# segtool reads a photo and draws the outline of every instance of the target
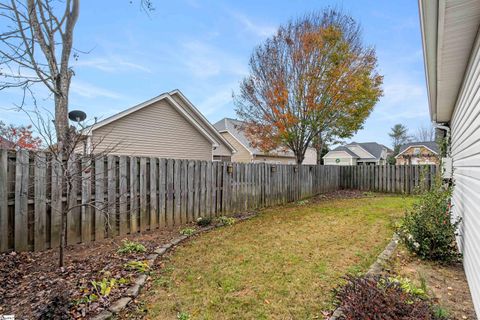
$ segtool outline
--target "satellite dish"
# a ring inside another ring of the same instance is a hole
[[[73,110],[69,112],[68,116],[71,121],[78,122],[84,121],[86,118],[86,113],[82,111],[78,110]]]

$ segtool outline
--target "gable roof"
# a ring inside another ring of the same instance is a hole
[[[282,151],[284,150],[274,150],[271,152],[265,152],[258,148],[253,147],[244,132],[243,127],[245,123],[239,120],[230,118],[224,118],[214,124],[214,127],[220,132],[228,132],[243,146],[253,155],[273,155],[285,157],[294,157],[294,153],[290,150]]]
[[[400,156],[403,153],[408,149],[412,147],[424,147],[430,150],[436,154],[439,154],[439,148],[437,142],[433,141],[424,141],[422,142],[413,142],[405,144],[401,146],[398,154],[396,157]]]
[[[379,159],[381,156],[383,150],[386,149],[388,150],[388,148],[381,144],[375,142],[371,142],[359,143],[353,142],[345,146],[347,146],[358,145],[372,155],[374,158]]]
[[[344,151],[355,158],[359,159],[360,161],[365,160],[378,160],[381,158],[383,150],[389,151],[389,148],[381,144],[374,142],[368,142],[362,143],[352,142],[344,146],[340,146],[330,151]],[[363,157],[352,150],[348,147],[352,147],[357,146],[361,148],[372,156],[367,158]],[[325,157],[329,154],[327,153],[324,157]]]
[[[332,150],[327,153],[324,157],[330,152],[337,151],[341,151],[345,152],[354,158],[359,158],[359,156],[348,148],[344,146],[339,146]]]
[[[88,129],[88,133],[90,134],[95,130],[106,125],[162,100],[166,101],[181,115],[208,140],[211,142],[214,147],[218,147],[220,143],[226,145],[232,153],[236,152],[235,148],[229,143],[222,136],[200,112],[183,94],[180,90],[176,89],[172,91],[163,93],[158,96],[111,116],[95,124]],[[178,95],[185,105],[178,104],[173,97],[173,95]],[[193,117],[191,114],[195,115],[197,117]]]

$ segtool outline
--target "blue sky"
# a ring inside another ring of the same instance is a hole
[[[75,48],[81,51],[79,59],[73,63],[75,75],[72,85],[70,109],[83,109],[89,116],[101,119],[167,91],[177,88],[183,92],[212,123],[226,116],[235,117],[231,93],[238,90],[239,81],[248,73],[248,60],[253,48],[273,34],[278,26],[292,18],[330,5],[341,9],[355,18],[363,27],[364,42],[375,47],[378,55],[380,73],[384,75],[384,95],[365,124],[364,129],[358,132],[353,139],[359,142],[374,141],[390,145],[388,130],[396,123],[404,123],[413,131],[429,122],[417,4],[417,1],[366,1],[362,0],[338,1],[219,1],[183,0],[169,1],[153,0],[156,10],[148,16],[135,3],[131,4],[129,0],[83,1],[74,41]],[[14,103],[18,103],[21,96],[20,91],[0,92],[0,120],[24,125],[29,121],[24,114],[10,110]],[[42,105],[53,110],[52,103],[50,99],[39,99]],[[45,90],[38,88],[38,94],[45,97]]]

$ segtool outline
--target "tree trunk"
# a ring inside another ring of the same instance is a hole
[[[322,153],[324,145],[324,141],[322,138],[321,133],[317,133],[319,134],[313,139],[313,146],[316,150],[317,158],[317,165],[323,164],[322,163]]]

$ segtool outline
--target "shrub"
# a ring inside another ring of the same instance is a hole
[[[201,227],[205,227],[211,224],[212,220],[212,218],[208,217],[201,217],[197,219],[197,225]]]
[[[424,259],[446,262],[456,261],[461,257],[456,247],[455,238],[460,219],[453,219],[451,209],[450,200],[452,192],[452,187],[445,187],[438,176],[434,181],[432,188],[424,192],[419,196],[418,201],[414,204],[413,209],[407,212],[399,226],[398,232],[402,240],[410,251]]]
[[[189,227],[182,229],[180,232],[180,234],[187,236],[191,236],[192,235],[197,231],[193,228],[187,228]]]
[[[142,253],[146,252],[146,250],[145,246],[140,243],[139,243],[132,241],[127,240],[129,239],[126,239],[122,240],[122,245],[118,250],[117,252],[121,254],[138,253]]]
[[[236,221],[236,219],[232,217],[223,216],[219,216],[221,217],[218,217],[218,223],[223,226],[229,226],[233,225]]]
[[[374,315],[382,315],[377,319],[388,319],[409,320],[418,319],[433,320],[444,319],[435,312],[431,302],[427,299],[403,290],[400,282],[391,280],[385,277],[375,277],[359,276],[361,277],[346,276],[347,284],[336,291],[339,306],[343,309],[343,319],[347,320],[368,319],[375,319]]]

